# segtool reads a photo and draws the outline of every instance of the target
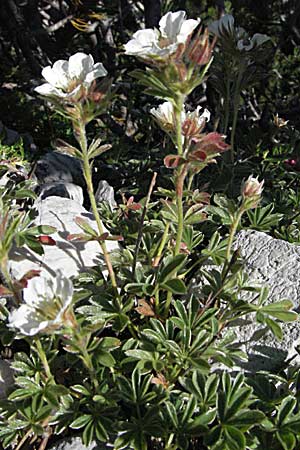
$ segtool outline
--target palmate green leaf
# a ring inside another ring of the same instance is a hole
[[[23,235],[23,238],[26,245],[37,254],[42,255],[44,254],[44,250],[42,245],[41,245],[39,241],[37,241],[34,237],[26,236],[28,235]]]
[[[187,403],[184,408],[184,412],[182,417],[180,421],[182,425],[186,424],[191,418],[194,413],[197,406],[197,401],[195,397],[191,395]]]
[[[220,439],[223,434],[223,431],[221,426],[217,425],[210,429],[208,433],[204,435],[204,443],[209,446],[213,446],[209,448],[215,448],[213,447]]]
[[[295,408],[297,402],[296,398],[295,398],[291,396],[287,396],[282,402],[279,409],[277,418],[277,422],[280,427],[285,421],[289,418],[287,417],[292,413]]]
[[[81,429],[93,420],[93,417],[89,414],[82,414],[74,420],[73,420],[69,426],[73,429]]]
[[[95,357],[96,360],[100,365],[111,368],[112,367],[116,364],[116,361],[112,354],[106,351],[98,349],[95,353],[94,357]]]
[[[278,302],[269,304],[262,307],[261,307],[259,311],[265,314],[270,315],[276,318],[285,322],[287,322],[294,321],[298,319],[298,315],[296,312],[290,311],[288,311],[294,307],[294,306],[293,302],[289,300],[285,299]]]
[[[224,439],[228,447],[232,450],[244,450],[246,445],[246,440],[244,435],[240,430],[233,426],[227,425],[224,428]]]
[[[158,278],[159,283],[164,283],[167,279],[169,277],[175,272],[179,272],[177,271],[182,267],[186,260],[186,256],[181,254],[180,254],[173,257],[167,257],[164,263],[164,266],[160,272]]]
[[[188,432],[193,434],[194,436],[197,432],[201,433],[205,430],[207,429],[207,425],[211,424],[215,419],[216,415],[216,409],[212,409],[208,411],[201,414],[194,419],[192,423],[190,423],[187,427]]]
[[[282,446],[283,449],[286,450],[295,450],[296,448],[296,439],[293,433],[283,430],[281,430],[276,432],[276,436]]]
[[[170,419],[175,430],[177,430],[179,425],[178,418],[178,414],[176,409],[174,405],[169,401],[168,401],[164,403],[165,409],[166,413],[167,412],[169,420]]]
[[[26,230],[25,234],[31,236],[29,235],[35,236],[44,235],[48,235],[52,234],[56,232],[56,228],[48,225],[39,225],[30,228]]]
[[[29,198],[34,200],[38,197],[37,196],[32,190],[28,189],[21,189],[19,190],[15,190],[13,196],[16,199],[27,199]]]
[[[160,283],[160,288],[168,291],[174,294],[183,295],[187,293],[187,289],[184,283],[181,279],[177,278],[173,278],[173,279],[167,281],[161,284]]]
[[[211,366],[207,361],[207,360],[201,357],[192,357],[192,356],[188,358],[188,362],[189,360],[191,365],[192,366],[197,369],[202,371],[204,375],[205,374],[208,374],[211,368]]]
[[[85,427],[82,435],[82,439],[83,443],[85,446],[89,446],[91,443],[94,437],[95,431],[93,420],[90,420]]]
[[[265,416],[263,412],[258,410],[252,410],[246,409],[248,410],[240,410],[236,416],[231,419],[229,419],[228,424],[233,425],[237,428],[243,431],[246,431],[252,427],[261,423],[265,418]]]
[[[238,411],[240,409],[244,406],[248,399],[251,393],[252,389],[250,388],[243,387],[232,396],[230,400],[230,405],[226,413],[226,421],[235,415]]]
[[[127,356],[132,357],[139,360],[151,361],[156,358],[154,358],[154,353],[152,352],[138,349],[135,349],[131,350],[127,350],[125,353]]]
[[[280,341],[281,341],[283,337],[283,333],[280,324],[268,317],[265,318],[265,323],[271,331],[276,338]]]
[[[77,384],[78,385],[75,385],[71,386],[71,391],[73,391],[77,393],[79,393],[84,396],[90,396],[91,394],[90,392],[85,386]]]
[[[261,231],[267,231],[271,229],[271,227],[277,225],[282,218],[284,214],[277,213],[271,214],[274,208],[274,204],[270,204],[264,207],[258,207],[247,211],[248,218],[250,223],[250,228],[255,229]]]

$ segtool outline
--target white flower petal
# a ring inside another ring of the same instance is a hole
[[[202,118],[206,120],[206,122],[209,122],[210,120],[211,114],[209,110],[205,108],[203,113],[201,114],[200,118]]]
[[[39,86],[34,89],[38,94],[45,96],[54,96],[63,97],[63,95],[62,91],[61,91],[48,83],[46,83],[44,84]]]
[[[42,71],[42,75],[45,80],[50,84],[53,86],[57,86],[59,82],[57,72],[55,72],[51,66],[46,66]]]
[[[168,38],[171,42],[176,42],[177,35],[180,33],[181,28],[186,16],[186,12],[184,11],[180,11],[173,13],[174,12],[169,12],[162,17],[159,22],[159,27],[162,37]]]
[[[71,78],[75,78],[81,81],[83,81],[88,73],[93,70],[94,62],[93,57],[80,52],[78,52],[70,57],[69,60],[69,77]]]
[[[57,78],[57,81],[55,85],[57,87],[65,90],[67,89],[70,82],[69,74],[68,73],[69,69],[69,65],[68,61],[63,60],[59,60],[54,63],[52,71]]]
[[[48,332],[52,328],[56,328],[63,325],[64,315],[69,306],[71,305],[73,296],[73,285],[71,281],[63,276],[61,272],[58,272],[56,277],[52,277],[49,273],[29,280],[28,285],[24,290],[23,298],[25,303],[11,313],[9,317],[9,326],[17,329],[23,334],[32,336],[42,331]]]
[[[208,30],[219,37],[223,34],[227,32],[232,32],[234,28],[234,18],[231,14],[226,14],[223,16],[218,20],[214,21],[208,26]]]
[[[94,65],[94,69],[86,75],[85,79],[84,81],[89,84],[90,84],[96,79],[100,77],[103,77],[107,75],[107,72],[102,63],[98,63]]]
[[[134,33],[133,37],[128,43],[124,45],[125,53],[129,55],[140,55],[142,56],[149,53],[156,45],[158,48],[158,38],[159,38],[157,30],[147,29],[143,30],[140,30]]]
[[[198,20],[191,19],[184,21],[181,27],[180,32],[177,37],[177,42],[180,43],[185,43],[188,37],[200,23],[200,19]]]
[[[268,41],[269,39],[270,41],[270,37],[266,35],[258,33],[257,33],[255,34],[254,34],[251,40],[254,46],[259,46]]]
[[[168,101],[161,104],[156,108],[151,108],[150,113],[159,121],[162,126],[174,125],[174,110],[173,106],[171,102]]]

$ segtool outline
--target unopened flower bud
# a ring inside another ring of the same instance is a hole
[[[254,208],[256,207],[260,199],[263,189],[264,180],[260,182],[259,182],[258,178],[254,178],[251,174],[246,181],[244,183],[242,187],[242,194],[244,202],[244,204],[247,209]]]
[[[190,61],[198,65],[207,65],[210,60],[212,56],[212,52],[215,44],[215,40],[210,44],[208,29],[206,29],[202,35],[198,34],[192,41],[187,51],[187,55]]]
[[[284,120],[284,119],[278,116],[278,112],[274,117],[274,120],[273,121],[275,126],[279,128],[281,128],[285,127],[288,123],[289,122],[288,120]]]

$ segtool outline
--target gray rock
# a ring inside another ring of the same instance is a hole
[[[67,439],[62,439],[52,446],[51,446],[49,450],[104,450],[110,448],[110,449],[113,447],[108,447],[104,444],[97,444],[96,442],[92,442],[90,445],[86,446],[82,444],[82,441],[80,437],[75,437]]]
[[[7,128],[0,120],[0,139],[3,145],[11,146],[17,143],[20,139],[20,134],[14,130]]]
[[[73,183],[82,187],[85,185],[80,161],[68,155],[62,154],[54,151],[48,153],[39,160],[38,160],[35,171],[35,174],[40,185],[51,183],[62,182]]]
[[[83,202],[83,192],[81,187],[72,183],[65,182],[63,183],[55,182],[57,183],[51,183],[43,184],[40,189],[39,200],[43,200],[48,197],[55,196],[67,198],[71,199],[75,201],[82,206]]]
[[[96,200],[97,204],[103,202],[107,202],[110,206],[112,209],[116,207],[118,205],[117,204],[114,197],[114,190],[112,186],[110,186],[108,182],[104,180],[100,180],[95,195]]]
[[[27,271],[35,269],[40,269],[55,275],[58,270],[61,270],[64,275],[68,277],[76,276],[79,272],[84,271],[93,266],[98,265],[103,265],[103,260],[99,243],[94,241],[84,242],[69,241],[67,238],[69,234],[77,234],[83,232],[74,220],[77,216],[86,220],[91,227],[97,228],[93,215],[75,201],[73,200],[55,196],[40,200],[35,203],[38,213],[38,215],[34,222],[35,225],[49,225],[55,227],[57,231],[50,236],[56,241],[56,246],[44,246],[44,255],[41,256],[35,253],[25,246],[21,248],[14,248],[10,255],[9,268],[13,277],[20,279]],[[108,251],[112,251],[118,248],[118,244],[114,241],[107,241],[107,245]]]
[[[267,304],[284,299],[290,299],[294,304],[294,310],[298,312],[300,308],[300,247],[278,239],[273,238],[264,233],[251,230],[243,230],[237,236],[235,243],[235,248],[239,248],[241,256],[245,262],[245,270],[249,277],[249,284],[259,286],[268,286],[269,292]],[[300,344],[300,322],[298,321],[283,324],[283,341],[279,341],[268,331],[256,322],[253,316],[249,315],[244,319],[239,321],[238,325],[233,328],[237,336],[237,341],[243,345],[249,359],[248,363],[240,365],[247,370],[275,370],[283,365],[284,361],[291,359],[299,364],[300,360],[296,347]],[[199,277],[192,288],[193,292],[201,291],[205,282],[203,277]],[[251,300],[251,294],[243,294],[245,298]],[[204,269],[210,270],[209,266]]]
[[[6,360],[0,359],[0,399],[4,399],[6,396],[10,387],[14,384],[14,375],[13,371],[10,366],[10,365]]]

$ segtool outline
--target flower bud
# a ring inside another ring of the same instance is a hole
[[[198,33],[196,37],[192,41],[187,51],[187,55],[190,61],[194,63],[199,66],[208,64],[212,56],[212,52],[215,44],[215,40],[210,44],[208,29],[206,29],[202,35]]]
[[[242,193],[244,205],[247,209],[254,208],[256,207],[260,199],[263,189],[264,180],[260,182],[259,182],[258,178],[254,178],[251,174],[243,184],[242,187]]]

